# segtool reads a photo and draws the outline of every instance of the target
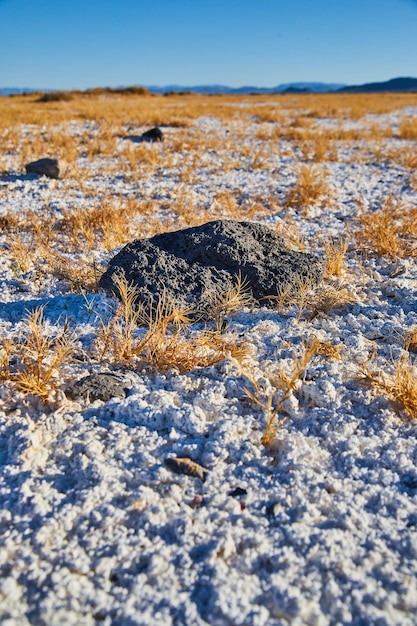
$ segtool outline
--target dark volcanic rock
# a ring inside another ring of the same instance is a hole
[[[27,174],[31,174],[44,175],[50,178],[58,179],[61,175],[62,176],[67,166],[64,161],[58,161],[57,159],[49,158],[44,158],[34,161],[26,165],[25,167]]]
[[[140,137],[143,141],[152,142],[160,142],[164,140],[164,137],[162,131],[157,127],[155,127],[143,133]]]
[[[114,374],[113,373],[97,373],[89,375],[76,382],[71,389],[67,391],[67,395],[72,398],[83,398],[91,400],[89,401],[101,400],[105,402],[109,401],[112,397],[120,397],[124,398],[126,395],[126,389],[121,378]]]
[[[100,287],[111,293],[119,293],[113,279],[124,274],[129,284],[133,283],[137,287],[138,301],[148,306],[152,302],[158,301],[164,289],[167,296],[178,302],[190,304],[202,312],[210,307],[214,293],[224,290],[234,284],[239,276],[248,284],[255,300],[261,305],[268,304],[268,296],[276,296],[280,291],[289,287],[295,292],[303,283],[313,287],[321,281],[324,269],[323,263],[314,255],[290,250],[285,246],[284,239],[267,226],[255,223],[230,220],[219,220],[184,230],[161,234],[149,239],[137,240],[126,245],[110,262],[107,270],[100,279]]]

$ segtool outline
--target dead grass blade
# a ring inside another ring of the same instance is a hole
[[[359,379],[362,383],[370,386],[379,394],[397,403],[402,407],[409,417],[413,419],[417,418],[417,366],[416,361],[411,358],[409,354],[405,354],[387,364],[387,372],[380,369],[376,372],[371,369],[368,365],[364,364],[359,373]]]
[[[66,321],[61,332],[58,336],[51,336],[47,331],[43,313],[45,307],[39,307],[25,317],[25,329],[16,341],[7,341],[3,343],[1,350],[2,355],[0,359],[1,377],[12,382],[17,390],[25,394],[34,394],[40,397],[43,402],[47,401],[51,390],[55,388],[55,379],[59,369],[64,363],[69,362],[76,348],[75,338]]]

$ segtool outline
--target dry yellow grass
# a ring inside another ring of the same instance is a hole
[[[397,257],[401,258],[409,256],[413,257],[417,256],[417,209],[413,207],[407,207],[394,200],[392,196],[387,196],[381,207],[375,210],[366,210],[360,202],[358,217],[359,225],[355,230],[354,235],[359,246],[365,249],[371,250],[380,256]]]
[[[400,123],[399,128],[398,136],[402,139],[417,141],[417,120],[414,116],[409,118],[406,118]]]
[[[339,358],[339,347],[331,346],[320,341],[313,335],[307,345],[303,346],[300,357],[294,351],[292,369],[288,372],[280,367],[278,375],[268,376],[273,388],[267,392],[259,383],[253,371],[246,368],[242,362],[234,362],[240,374],[251,384],[253,390],[244,387],[245,394],[255,405],[260,407],[265,413],[265,428],[261,438],[261,443],[266,446],[272,445],[279,430],[289,420],[285,408],[291,396],[301,383],[311,360],[315,355],[321,355],[332,358]]]
[[[406,350],[410,352],[417,353],[417,326],[415,326],[406,333],[404,342],[404,346]]]
[[[290,190],[285,201],[284,206],[286,208],[292,207],[301,209],[304,214],[307,215],[309,207],[316,204],[330,203],[332,196],[331,190],[326,180],[326,172],[316,166],[306,165],[301,165],[298,170],[298,176],[296,184]]]
[[[386,369],[375,371],[369,366],[364,364],[360,371],[359,378],[362,383],[371,386],[377,394],[381,395],[391,400],[402,409],[406,412],[409,417],[413,419],[417,418],[417,363],[407,354],[403,354],[398,358],[386,364]]]
[[[17,340],[6,340],[0,347],[0,377],[5,381],[11,382],[17,390],[25,394],[35,394],[44,402],[48,401],[49,394],[58,382],[58,371],[62,365],[69,362],[76,348],[76,340],[66,321],[59,336],[52,336],[48,333],[43,313],[44,307],[38,307],[34,312],[27,315],[25,319],[25,327]]]
[[[321,242],[325,250],[326,262],[325,275],[332,276],[338,277],[342,275],[344,271],[344,257],[348,249],[349,243],[348,237],[340,237],[336,238],[323,239]]]
[[[223,335],[222,329],[197,331],[189,328],[191,322],[195,320],[195,312],[192,308],[178,304],[167,297],[165,291],[155,304],[147,308],[137,302],[137,293],[135,288],[127,283],[126,278],[122,276],[115,279],[121,301],[109,322],[103,322],[96,343],[96,356],[100,360],[107,356],[113,361],[135,363],[137,367],[150,367],[163,371],[172,369],[182,373],[198,368],[210,367],[228,358],[233,358],[239,362],[247,355],[246,341]],[[144,334],[138,332],[138,326],[147,326],[147,330]]]

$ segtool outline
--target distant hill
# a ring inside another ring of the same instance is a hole
[[[346,85],[341,83],[299,82],[280,84],[274,87],[261,87],[253,86],[231,87],[217,84],[211,85],[204,85],[186,86],[175,84],[163,86],[149,85],[145,86],[149,91],[155,94],[182,93],[217,94],[280,94],[327,93],[331,92],[344,93],[400,92],[417,92],[417,78],[407,77],[399,77],[383,82],[366,83],[361,85]],[[50,89],[16,88],[9,87],[0,88],[0,95],[14,95],[37,92],[50,92]],[[134,91],[138,87],[103,88],[109,91]],[[85,90],[86,93],[95,90]]]
[[[186,86],[174,84],[165,86],[147,85],[147,87],[151,92],[163,94],[172,92],[181,93],[220,94],[259,94],[288,93],[313,92],[318,93],[323,92],[336,91],[345,86],[343,83],[300,82],[295,83],[290,83],[280,84],[274,87],[261,87],[253,86],[231,87],[217,84],[211,85],[204,85]]]
[[[0,95],[17,95],[27,93],[31,93],[41,91],[46,91],[48,90],[38,89],[24,88],[4,87],[5,88],[0,88]]]
[[[361,93],[384,92],[417,92],[417,78],[407,77],[399,77],[384,82],[366,83],[362,85],[345,86],[337,90],[343,93]]]

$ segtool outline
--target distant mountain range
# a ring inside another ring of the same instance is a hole
[[[383,92],[413,92],[417,91],[417,78],[407,77],[399,77],[383,82],[366,83],[361,85],[345,86],[339,89],[340,92],[349,93],[360,93]]]
[[[391,92],[417,92],[417,78],[407,77],[399,77],[383,82],[366,83],[361,85],[347,85],[339,83],[305,82],[297,82],[280,84],[274,87],[267,87],[245,86],[234,88],[222,85],[200,85],[192,86],[172,85],[162,86],[149,85],[145,86],[153,93],[162,94],[175,92],[176,93],[227,94],[262,94],[285,93],[327,93],[325,92],[354,93]],[[5,87],[0,89],[0,95],[15,95],[24,93],[39,92],[47,92],[52,90],[45,89],[17,88]]]
[[[193,86],[171,85],[164,86],[146,85],[151,92],[156,93],[182,92],[183,93],[191,92],[207,94],[266,94],[292,92],[314,92],[319,93],[324,92],[335,91],[345,86],[344,84],[334,83],[308,82],[298,82],[294,83],[286,83],[271,87],[244,86],[235,88],[223,85],[199,85]]]

